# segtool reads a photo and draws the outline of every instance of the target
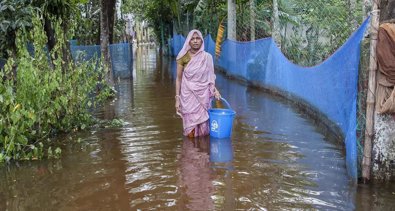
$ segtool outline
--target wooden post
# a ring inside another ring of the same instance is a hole
[[[365,137],[363,157],[362,166],[362,178],[365,183],[370,180],[372,155],[372,142],[374,135],[374,117],[375,113],[374,109],[375,105],[376,83],[377,61],[376,50],[378,29],[379,27],[379,10],[380,0],[373,0],[372,15],[370,31],[370,49],[369,72],[369,77],[367,98],[366,119],[366,124]]]
[[[255,31],[255,24],[256,14],[255,10],[256,10],[255,0],[250,0],[250,30],[251,34],[250,39],[251,41],[255,41],[256,36]]]

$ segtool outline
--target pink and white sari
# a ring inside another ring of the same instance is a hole
[[[202,45],[196,54],[193,55],[188,63],[184,68],[182,75],[180,95],[180,100],[181,114],[183,121],[183,126],[184,132],[182,133],[186,136],[189,134],[195,129],[194,137],[209,135],[209,127],[208,118],[209,120],[208,110],[210,107],[210,99],[214,94],[215,81],[216,77],[214,71],[213,59],[211,55],[204,51],[204,40],[200,31],[196,30],[192,30],[188,35],[182,49],[177,56],[177,60],[183,57],[191,49],[189,43],[194,33],[198,34],[202,41]]]

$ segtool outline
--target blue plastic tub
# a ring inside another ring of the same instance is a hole
[[[221,98],[228,106],[229,109],[216,109],[218,108],[209,109],[209,116],[210,136],[211,136],[215,138],[229,138],[231,135],[233,125],[233,121],[236,113],[235,111],[231,109],[229,104],[225,99]]]

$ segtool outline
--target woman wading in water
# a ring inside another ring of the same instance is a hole
[[[209,135],[208,109],[210,108],[210,98],[214,96],[216,99],[220,99],[220,94],[215,85],[215,77],[213,59],[211,55],[204,51],[204,41],[201,32],[197,30],[190,31],[184,44],[176,59],[177,61],[177,73],[175,95],[176,104],[175,102],[176,112],[182,117],[183,123],[183,132],[184,136],[193,137]]]

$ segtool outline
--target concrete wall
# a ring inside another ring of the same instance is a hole
[[[394,116],[390,115],[375,115],[375,136],[373,148],[373,174],[375,179],[395,180],[395,120]]]
[[[373,174],[375,179],[383,180],[395,180],[395,120],[394,116],[390,115],[378,115],[378,113],[375,117],[375,136],[373,148]]]

